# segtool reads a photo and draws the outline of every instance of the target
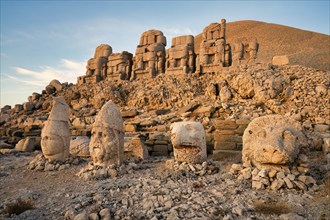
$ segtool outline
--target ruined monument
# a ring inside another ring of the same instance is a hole
[[[148,30],[142,34],[133,59],[133,69],[131,78],[132,80],[138,78],[146,76],[149,77],[154,77],[161,73],[165,73],[165,54],[166,38],[161,31],[157,30]]]
[[[185,36],[181,36],[173,38],[171,48],[169,48],[166,52],[166,74],[177,74],[190,73],[194,72],[195,68],[195,63],[194,42],[194,37],[191,35],[183,35]]]
[[[299,154],[301,147],[305,147],[307,143],[302,127],[300,123],[289,118],[279,115],[267,115],[255,119],[249,124],[244,133],[243,140],[242,159],[243,163],[251,163],[251,165],[255,166],[259,169],[265,168],[269,168],[277,170],[280,170],[293,164]]]
[[[171,125],[171,141],[172,141],[174,157],[176,161],[192,163],[201,163],[207,160],[207,155],[205,133],[203,126],[200,122],[176,122]]]
[[[196,63],[196,72],[211,73],[216,72],[222,67],[226,67],[231,66],[231,49],[230,45],[226,43],[226,20],[221,18],[221,23],[212,23],[204,28],[202,35],[202,41],[200,45],[200,49],[197,54]]]
[[[124,133],[123,122],[120,111],[114,103],[110,100],[105,104],[102,107],[100,111],[97,115],[94,122],[92,130],[92,135],[89,147],[90,147],[90,154],[92,158],[94,165],[107,167],[105,166],[112,166],[110,165],[120,166],[123,161],[124,147]]]
[[[108,58],[107,69],[107,73],[106,78],[110,80],[129,80],[131,76],[132,67],[133,63],[132,61],[133,55],[126,51],[124,51],[120,53],[115,53],[111,54]]]
[[[78,77],[78,83],[95,83],[100,81],[100,80],[105,78],[107,71],[107,66],[108,58],[112,53],[112,47],[106,44],[100,44],[95,50],[94,57],[88,60],[86,68],[86,76],[82,76]]]
[[[256,58],[257,58],[258,48],[259,50],[259,44],[256,38],[252,40],[246,40],[234,43],[232,49],[232,65],[235,66],[235,65],[248,64],[254,63]]]
[[[45,158],[54,161],[54,160],[63,161],[69,157],[70,137],[69,122],[69,107],[65,101],[64,97],[55,97],[53,100],[53,106],[49,117],[44,126],[42,130],[41,137],[41,146],[43,154]]]

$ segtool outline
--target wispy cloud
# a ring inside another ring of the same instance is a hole
[[[70,82],[75,83],[77,76],[84,74],[85,64],[84,62],[79,62],[66,59],[62,59],[57,67],[41,66],[39,71],[27,69],[22,67],[13,67],[13,68],[17,74],[15,76],[11,75],[6,75],[9,80],[15,81],[30,85],[40,86],[44,86],[48,84],[51,80],[56,79],[62,82]]]

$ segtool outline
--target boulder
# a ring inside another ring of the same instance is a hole
[[[282,55],[284,56],[274,56],[272,59],[272,64],[275,65],[280,65],[278,66],[284,65],[288,65],[289,63],[289,57],[286,55]]]
[[[128,159],[132,156],[135,157],[141,158],[143,160],[148,158],[149,156],[147,147],[145,146],[143,142],[140,138],[136,137],[137,138],[133,138],[124,145],[124,150],[125,158]]]
[[[33,110],[34,106],[32,102],[24,102],[23,104],[23,108],[25,111],[29,111]]]
[[[15,150],[20,151],[26,152],[30,152],[34,151],[34,150],[36,143],[36,139],[31,137],[27,137],[23,139],[18,142],[15,147]]]
[[[89,147],[90,139],[86,136],[77,136],[79,137],[72,138],[70,142],[70,154],[74,156],[83,157],[89,157],[90,155],[89,151]]]
[[[63,87],[62,84],[57,80],[55,79],[53,80],[48,84],[52,86],[57,90],[55,91],[61,91]]]
[[[49,95],[54,93],[56,90],[54,86],[50,85],[46,86],[45,90],[48,95],[49,93]]]

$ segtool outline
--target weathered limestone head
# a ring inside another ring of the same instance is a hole
[[[97,46],[96,50],[95,48],[94,59],[99,59],[97,58],[103,57],[108,58],[112,53],[112,47],[106,44],[102,44],[98,46]]]
[[[69,122],[68,124],[69,114],[69,107],[66,103],[63,97],[55,97],[53,100],[53,106],[49,117],[44,126],[42,130],[41,137],[41,146],[43,154],[46,158],[52,161],[56,160],[63,161],[69,157],[70,137]]]
[[[270,168],[280,170],[284,167],[288,167],[294,163],[300,151],[300,148],[307,146],[307,140],[303,132],[303,129],[300,123],[289,118],[279,115],[269,115],[254,119],[248,126],[245,131],[243,137],[242,162],[250,163],[260,169],[265,168]]]
[[[173,147],[174,156],[175,160],[182,162],[197,163],[201,163],[207,160],[207,154],[206,145],[205,132],[202,124],[198,122],[191,122],[176,122],[171,125],[171,139]]]
[[[115,104],[111,100],[104,104],[95,119],[92,130],[92,135],[89,147],[90,147],[90,154],[92,158],[94,165],[103,166],[108,166],[113,165],[118,166],[122,163],[123,159],[124,149],[124,135],[123,122],[121,114],[119,110]]]

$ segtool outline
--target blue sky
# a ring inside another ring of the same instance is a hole
[[[1,93],[0,106],[20,104],[26,101],[28,96],[35,92],[41,93],[41,91],[51,80],[55,78],[62,82],[71,82],[76,83],[76,77],[85,74],[85,67],[87,60],[93,56],[96,47],[103,42],[112,46],[114,52],[128,51],[134,54],[137,43],[138,44],[141,33],[150,29],[158,29],[164,32],[169,46],[172,37],[188,34],[198,35],[205,26],[213,22],[219,22],[222,17],[229,22],[241,20],[255,20],[285,25],[326,34],[329,34],[329,0],[321,1],[172,1],[64,1],[18,1],[12,0],[8,1],[0,0],[1,4]]]

